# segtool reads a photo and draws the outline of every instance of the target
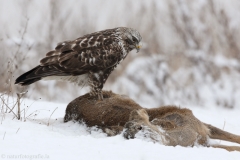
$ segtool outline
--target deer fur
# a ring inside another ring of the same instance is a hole
[[[64,118],[64,122],[67,122],[71,120],[78,121],[84,121],[88,127],[97,126],[103,130],[108,136],[113,136],[119,134],[123,131],[123,136],[128,139],[135,138],[137,134],[144,131],[144,136],[149,138],[153,141],[163,143],[164,145],[173,146],[179,145],[184,146],[194,146],[196,143],[207,147],[222,148],[231,151],[240,151],[240,146],[210,145],[208,142],[208,138],[228,141],[240,144],[240,136],[224,131],[209,124],[204,123],[199,120],[193,115],[192,111],[186,108],[181,108],[174,106],[164,106],[157,108],[146,109],[142,107],[127,96],[116,94],[110,91],[103,91],[103,96],[104,98],[101,102],[88,94],[79,97],[69,103],[66,109],[66,113]]]

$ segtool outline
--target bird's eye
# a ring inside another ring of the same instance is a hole
[[[138,40],[133,36],[132,38],[133,42],[137,42]]]
[[[130,44],[134,43],[132,42],[131,39],[126,39],[126,41]]]

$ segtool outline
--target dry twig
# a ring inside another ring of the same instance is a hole
[[[48,122],[47,126],[49,126],[49,122],[52,115],[58,107],[56,107],[50,116],[48,120]]]

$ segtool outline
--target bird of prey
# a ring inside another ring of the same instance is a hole
[[[63,80],[73,82],[81,86],[87,85],[91,87],[90,93],[92,96],[96,96],[99,100],[103,100],[102,91],[103,86],[107,79],[110,74],[123,59],[125,59],[129,52],[134,49],[136,49],[138,53],[140,49],[140,42],[142,38],[140,34],[137,30],[131,28],[123,27],[119,27],[117,28],[109,29],[85,35],[72,41],[66,41],[59,43],[54,50],[50,51],[46,54],[46,57],[40,60],[40,64],[34,68],[18,77],[15,82],[15,84],[19,84],[23,86],[29,85],[37,81],[41,80]]]

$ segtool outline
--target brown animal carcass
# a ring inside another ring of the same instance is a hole
[[[155,142],[160,142],[165,145],[174,146],[178,145],[185,146],[194,146],[196,143],[205,146],[210,146],[208,142],[208,138],[224,140],[232,142],[240,143],[240,136],[232,134],[200,121],[193,115],[191,110],[174,106],[161,106],[163,107],[149,109],[143,108],[138,104],[128,97],[124,95],[119,95],[109,91],[103,91],[103,101],[100,101],[93,98],[88,94],[86,94],[77,98],[68,104],[64,119],[64,123],[72,120],[85,122],[88,127],[95,126],[100,128],[109,136],[113,136],[119,134],[124,130],[123,136],[128,139],[135,138],[138,134],[142,133],[143,136],[150,139]],[[212,145],[210,147],[223,148],[229,151],[233,151],[235,150],[240,151],[240,147],[236,146]]]

